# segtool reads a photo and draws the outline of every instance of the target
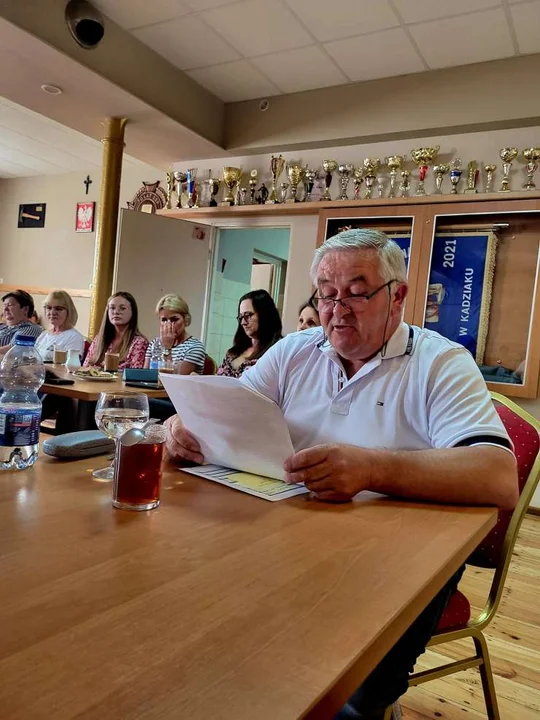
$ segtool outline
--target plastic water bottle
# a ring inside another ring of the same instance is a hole
[[[164,352],[162,344],[159,338],[154,341],[151,353],[150,363],[149,365],[150,369],[158,370],[162,365],[164,358]]]
[[[15,344],[6,354],[0,365],[0,384],[3,388],[3,392],[0,396],[0,470],[24,469],[33,465],[37,460],[39,449],[39,432],[41,416],[41,402],[37,393],[45,378],[45,370],[42,358],[34,346],[35,342],[34,338],[19,334],[15,338]]]

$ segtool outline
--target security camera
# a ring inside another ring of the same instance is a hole
[[[69,0],[66,6],[65,13],[65,17],[66,23],[73,37],[78,44],[85,49],[92,49],[96,47],[103,38],[105,29],[104,24],[104,19],[101,13],[86,0]]]

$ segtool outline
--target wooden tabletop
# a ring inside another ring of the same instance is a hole
[[[45,383],[41,388],[41,392],[55,395],[71,397],[75,399],[93,402],[98,400],[101,392],[109,392],[128,391],[136,393],[145,393],[148,397],[159,398],[167,398],[168,396],[165,390],[156,390],[152,389],[126,386],[122,381],[120,373],[115,381],[90,380],[85,380],[67,372],[66,368],[62,365],[51,365],[49,364],[45,366],[56,375],[63,378],[67,378],[75,381],[73,385],[58,385]]]
[[[107,464],[104,457],[65,463],[43,456],[30,471],[0,473],[0,715],[11,720],[184,720],[291,720],[297,718],[331,718],[347,696],[365,677],[494,524],[496,511],[402,503],[366,493],[349,505],[333,506],[301,496],[274,504],[171,469],[164,474],[161,508],[141,514],[111,508],[111,486],[93,482],[89,469]]]

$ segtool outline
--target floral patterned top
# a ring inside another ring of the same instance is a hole
[[[227,354],[217,370],[217,375],[239,378],[243,373],[243,372],[257,363],[257,359],[252,360],[248,359],[244,360],[236,369],[232,364],[235,359],[231,354]]]
[[[142,334],[137,333],[134,337],[126,355],[121,361],[119,365],[119,369],[130,368],[144,368],[145,356],[148,345],[148,340]],[[84,368],[94,364],[91,360],[95,351],[95,338],[90,345],[83,364]],[[112,344],[107,348],[107,352],[114,352]],[[103,362],[98,365],[103,365]]]

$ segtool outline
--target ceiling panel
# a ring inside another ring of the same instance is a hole
[[[206,11],[201,15],[212,27],[244,56],[250,57],[313,44],[313,38],[287,8],[279,3],[266,0],[245,0],[231,5]]]
[[[455,16],[481,10],[502,6],[502,0],[397,0],[392,0],[404,23],[413,23],[442,18]]]
[[[347,83],[348,78],[337,66],[323,49],[316,45],[295,49],[251,59],[251,62],[256,66],[284,93],[292,93]]]
[[[411,26],[410,31],[416,42],[420,51],[431,69],[451,67],[487,61],[510,56],[514,53],[509,27],[502,8],[483,12]],[[441,37],[455,40],[448,42],[441,42]]]
[[[327,50],[351,81],[366,81],[386,77],[419,72],[425,69],[424,65],[403,29],[398,28],[364,36],[360,38],[352,38],[325,44]],[[386,47],[389,51],[385,52]]]
[[[285,0],[288,4],[315,37],[318,41],[329,41],[372,32],[397,26],[400,22],[387,0],[330,0]]]
[[[519,51],[524,54],[540,52],[540,32],[539,28],[540,16],[540,0],[518,5],[512,6],[511,11],[513,22],[517,37]]]
[[[279,94],[279,89],[246,59],[234,62],[226,63],[208,68],[204,68],[188,72],[191,77],[226,102],[236,102]]]
[[[130,29],[175,18],[191,12],[191,8],[181,0],[137,0],[92,0],[93,4],[112,20],[126,29]]]

